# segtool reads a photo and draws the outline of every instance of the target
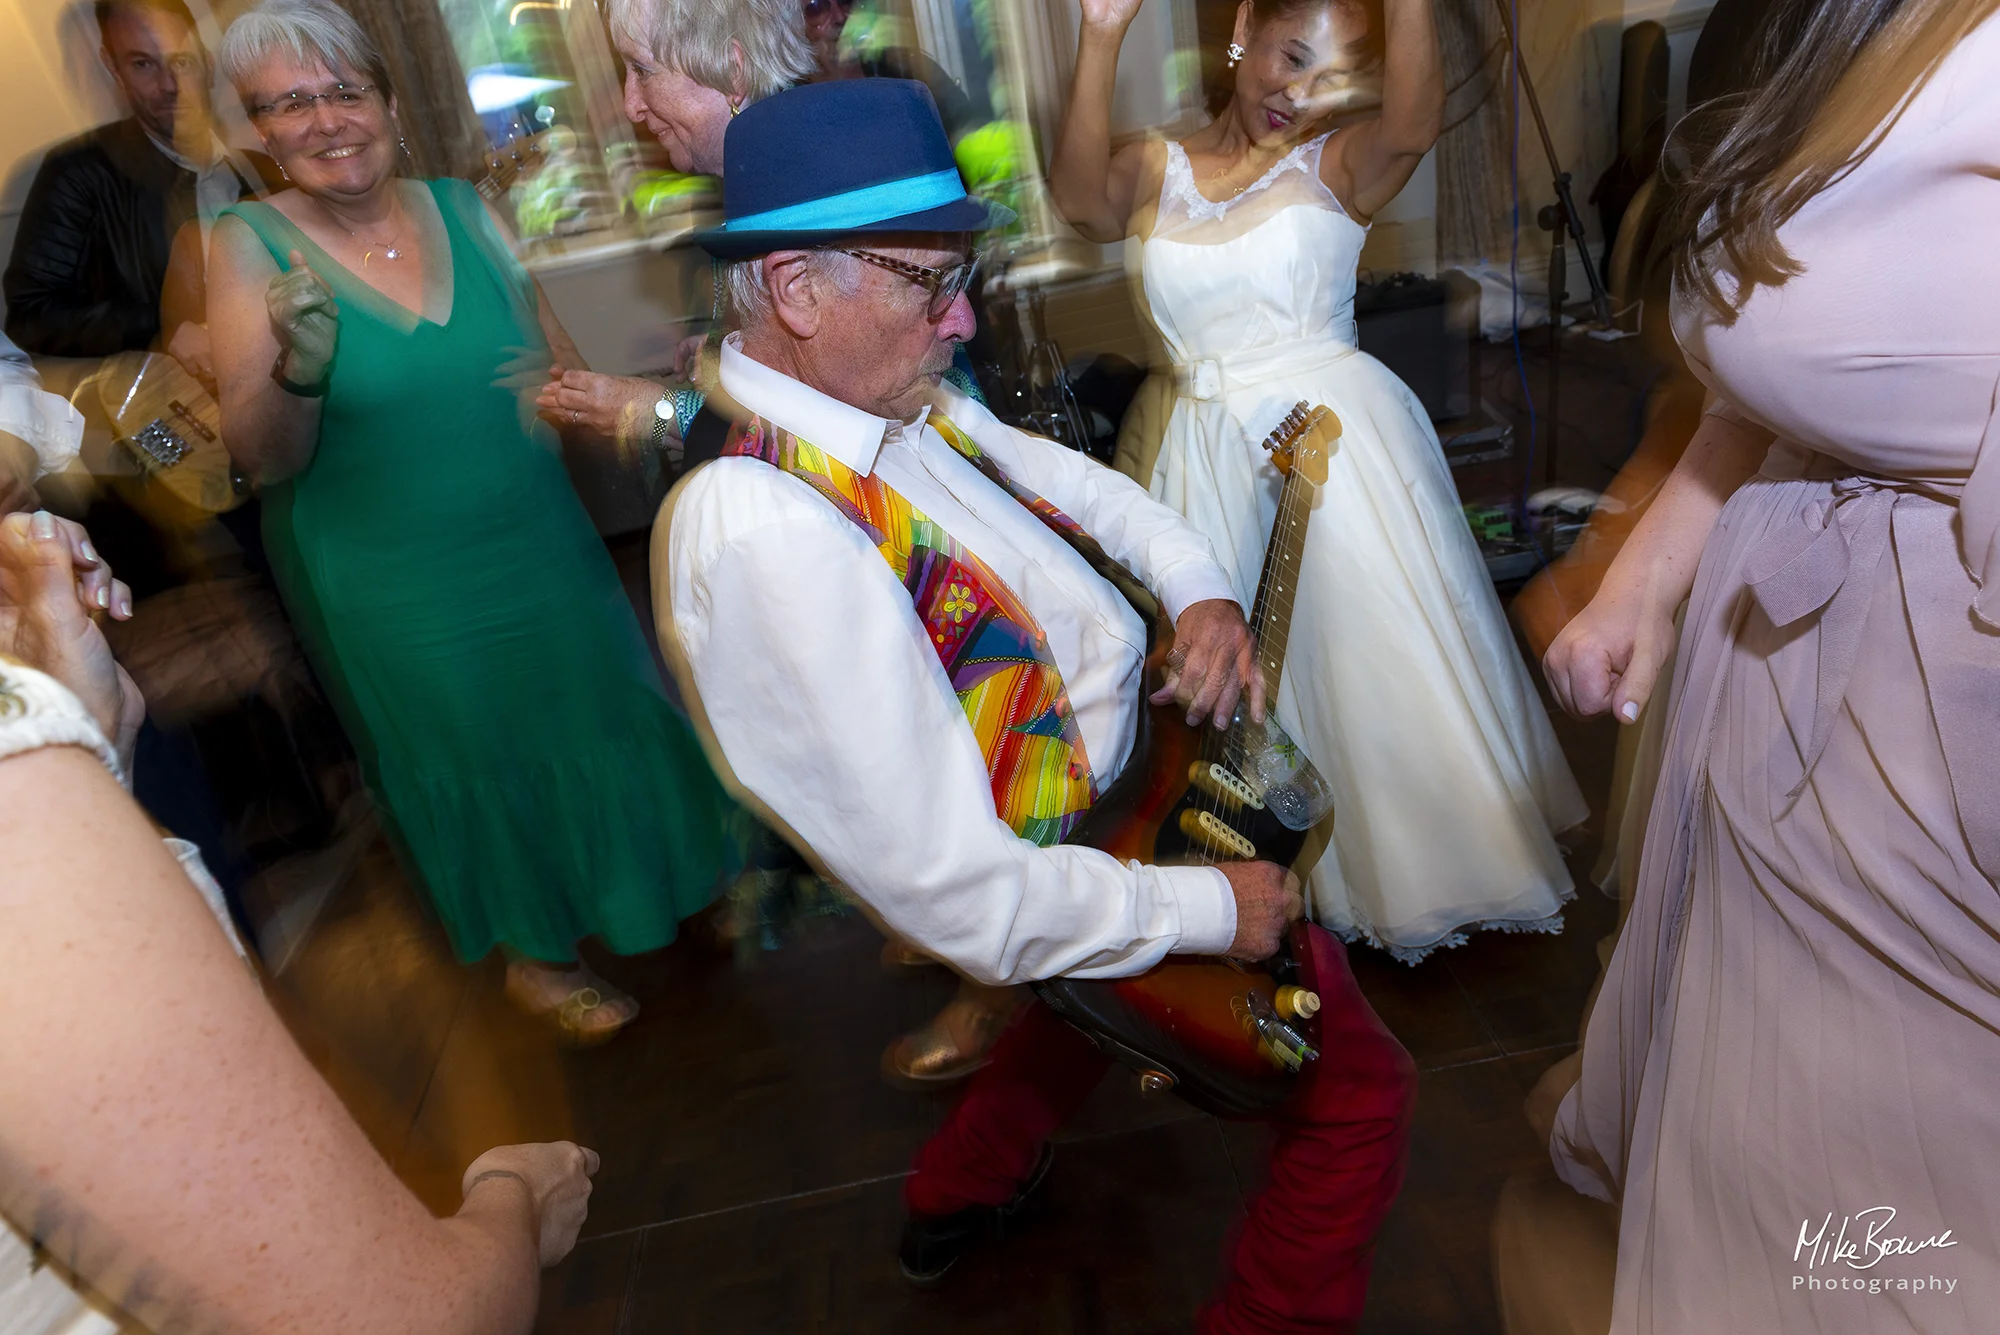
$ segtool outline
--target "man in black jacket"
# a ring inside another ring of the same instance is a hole
[[[215,133],[209,107],[210,59],[183,0],[97,0],[102,57],[133,113],[50,149],[31,185],[4,280],[8,335],[30,353],[53,356],[102,356],[124,350],[173,345],[181,331],[161,329],[161,299],[177,231],[191,221],[203,232],[219,210],[264,186],[271,164],[225,147]]]

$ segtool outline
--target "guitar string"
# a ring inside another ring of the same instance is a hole
[[[1286,474],[1273,531],[1274,537],[1253,603],[1251,625],[1258,637],[1258,673],[1269,681],[1264,662],[1269,646],[1262,633],[1281,603],[1288,618],[1295,592],[1296,560],[1287,572],[1286,550],[1290,543],[1277,540],[1297,522],[1305,497],[1295,455],[1293,467]],[[1303,402],[1291,411],[1272,433],[1296,450],[1314,416]],[[1227,770],[1226,740],[1231,728],[1206,728],[1198,764]],[[1235,829],[1222,815],[1228,800],[1218,783],[1214,788],[1198,783],[1197,815],[1204,813],[1226,828]],[[1207,855],[1208,840],[1190,841],[1202,848],[1206,866],[1218,860]],[[1266,693],[1267,718],[1277,702]],[[1272,655],[1279,676],[1282,672],[1282,660]]]
[[[1225,802],[1222,786],[1214,777],[1214,772],[1226,758],[1223,741],[1230,729],[1211,727],[1205,728],[1197,762],[1208,782],[1198,782],[1194,809],[1198,819],[1202,814],[1232,830],[1234,826],[1223,817]],[[1266,569],[1260,573],[1259,586],[1253,598],[1250,621],[1253,635],[1264,616],[1270,582],[1268,577],[1271,553],[1267,551]],[[1206,838],[1198,837],[1190,842],[1200,849],[1204,865],[1212,865],[1219,860],[1208,853],[1214,844]],[[1275,437],[1287,430],[1293,414],[1288,413],[1287,417],[1271,435]],[[1259,661],[1256,666],[1261,674],[1263,664]]]

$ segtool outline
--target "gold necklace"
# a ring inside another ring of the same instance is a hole
[[[374,253],[374,247],[381,246],[386,259],[396,261],[403,257],[403,252],[393,241],[389,242],[371,242],[361,236],[343,222],[329,207],[326,212],[344,232],[364,247],[362,262],[364,269]]]

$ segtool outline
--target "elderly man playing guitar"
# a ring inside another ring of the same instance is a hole
[[[1270,861],[1154,867],[1063,841],[1129,760],[1144,708],[1147,626],[1103,570],[1105,555],[1144,582],[1173,623],[1172,670],[1153,702],[1179,701],[1192,724],[1265,709],[1245,619],[1205,539],[1127,479],[1073,451],[1011,429],[937,379],[972,330],[972,234],[1006,220],[1005,211],[966,196],[930,96],[918,83],[868,79],[802,87],[752,104],[728,128],[724,224],[697,239],[723,261],[740,330],[725,341],[709,402],[727,443],[670,495],[654,537],[653,572],[662,643],[725,777],[898,935],[991,984],[1144,974],[1171,953],[1262,960],[1277,953],[1302,909],[1294,877]],[[1374,1234],[1401,1180],[1414,1068],[1357,991],[1336,941],[1307,927],[1321,1052],[1270,1117],[1281,1128],[1270,1175],[1233,1250],[1223,1291],[1202,1317],[1210,1331],[1348,1330],[1359,1319]],[[964,1249],[1009,1215],[1047,1166],[1046,1140],[1104,1074],[1108,1058],[1039,1002],[1024,1009],[916,1164],[900,1261],[913,1282],[938,1282]]]

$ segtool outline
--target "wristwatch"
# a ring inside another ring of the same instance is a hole
[[[650,443],[656,456],[664,456],[670,466],[677,469],[683,456],[684,444],[676,437],[670,437],[669,432],[677,422],[673,392],[669,390],[663,393],[653,406],[653,421],[650,433]]]
[[[651,429],[651,444],[656,450],[663,447],[669,426],[675,421],[671,392],[663,392],[652,408],[654,420]]]

